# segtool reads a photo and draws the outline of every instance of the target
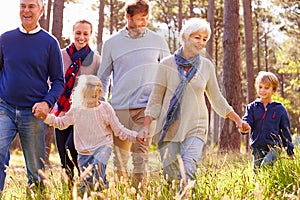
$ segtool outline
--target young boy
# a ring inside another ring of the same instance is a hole
[[[252,102],[248,104],[246,110],[245,114],[242,118],[251,126],[250,137],[250,144],[252,148],[253,160],[253,165],[254,171],[268,163],[275,161],[280,152],[282,147],[286,148],[287,153],[291,158],[295,159],[294,152],[293,153],[294,146],[292,142],[290,127],[290,123],[287,112],[285,108],[281,103],[272,101],[272,96],[277,90],[279,82],[277,77],[273,73],[269,72],[261,71],[257,76],[255,85],[259,98]]]

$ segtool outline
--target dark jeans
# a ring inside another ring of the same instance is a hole
[[[73,137],[73,126],[69,126],[68,128],[63,130],[55,129],[55,133],[56,143],[59,154],[61,161],[62,168],[64,168],[65,169],[67,174],[72,181],[74,174],[74,168],[76,167],[79,173],[79,169],[77,161],[77,156],[78,154],[75,148]],[[69,156],[70,154],[71,158]],[[68,153],[69,150],[69,155]]]

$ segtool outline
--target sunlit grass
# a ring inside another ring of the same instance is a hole
[[[29,190],[29,194],[35,199],[67,199],[118,199],[122,200],[137,199],[153,199],[157,200],[186,199],[210,199],[214,200],[249,199],[253,200],[272,199],[300,199],[300,169],[299,158],[295,161],[290,160],[284,152],[278,161],[265,169],[262,169],[255,177],[252,170],[252,162],[251,153],[243,154],[232,153],[226,154],[219,154],[216,152],[211,152],[204,155],[198,169],[197,177],[196,181],[187,183],[186,188],[180,188],[180,183],[175,181],[168,183],[163,177],[161,171],[151,171],[146,184],[137,188],[132,187],[130,181],[116,176],[111,163],[107,169],[107,174],[109,182],[109,188],[98,191],[93,191],[88,194],[80,194],[78,190],[81,184],[79,177],[76,177],[74,187],[69,189],[63,171],[59,168],[58,157],[56,154],[50,156],[52,167],[46,169],[47,187],[42,195],[33,190]],[[3,199],[26,199],[27,178],[22,155],[13,155],[8,173],[4,192]],[[300,152],[297,148],[296,153],[297,157]]]

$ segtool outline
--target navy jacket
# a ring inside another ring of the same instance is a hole
[[[290,127],[290,123],[287,112],[283,105],[278,102],[274,102],[267,104],[266,111],[260,99],[255,100],[247,105],[245,114],[242,118],[251,126],[250,139],[250,144],[252,148],[269,151],[269,148],[277,145],[281,147],[285,147],[289,156],[295,153],[293,151],[294,147],[292,141]]]

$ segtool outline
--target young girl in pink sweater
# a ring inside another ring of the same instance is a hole
[[[116,116],[114,111],[110,104],[99,100],[102,95],[102,84],[99,78],[93,75],[81,75],[78,80],[78,84],[74,91],[71,108],[64,116],[58,117],[53,114],[48,114],[44,122],[59,129],[64,129],[71,125],[74,125],[74,139],[75,147],[78,152],[78,164],[82,175],[81,178],[84,181],[81,189],[85,190],[86,187],[88,190],[93,189],[94,182],[99,180],[103,187],[107,187],[108,183],[106,177],[106,169],[111,152],[113,141],[113,134],[123,140],[128,140],[132,142],[136,141],[143,142],[143,136],[138,134],[136,131],[132,131],[124,127]],[[92,169],[92,176],[83,177],[84,175],[90,173],[83,173],[87,168]]]

